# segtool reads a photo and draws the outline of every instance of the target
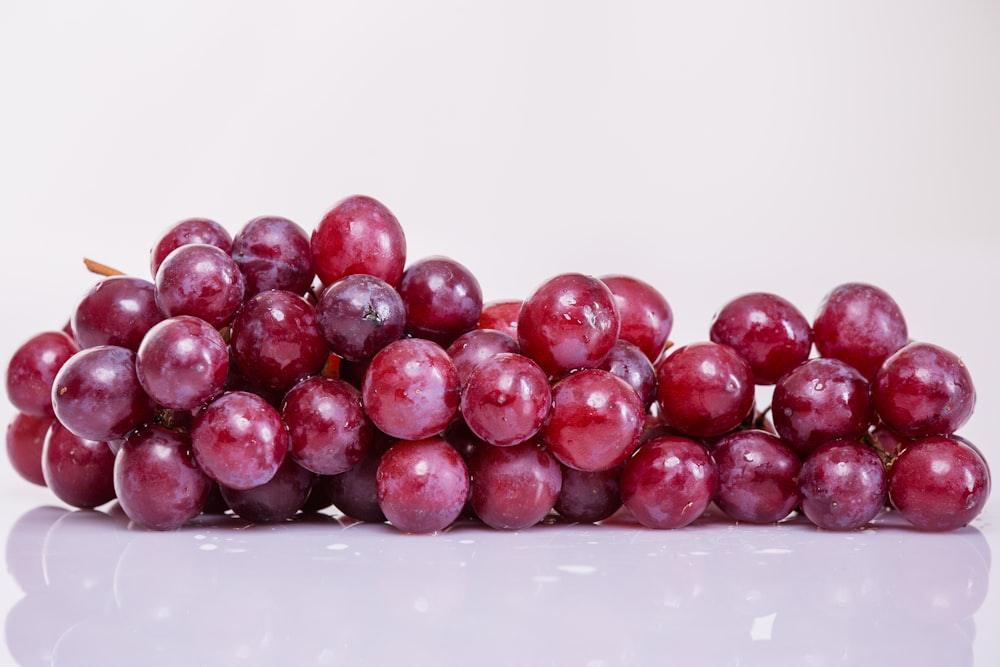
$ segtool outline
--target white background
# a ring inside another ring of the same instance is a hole
[[[343,195],[368,193],[392,208],[406,230],[410,259],[441,253],[465,263],[479,278],[487,300],[524,296],[555,272],[630,273],[658,286],[674,307],[676,343],[705,339],[711,317],[725,301],[747,291],[770,290],[793,300],[810,319],[824,293],[839,283],[861,279],[887,288],[905,310],[913,337],[950,347],[967,361],[979,389],[979,410],[963,432],[996,459],[998,392],[996,289],[1000,282],[1000,3],[983,1],[616,3],[305,2],[5,2],[0,5],[0,358],[36,331],[61,327],[93,279],[79,261],[84,255],[147,277],[149,249],[165,226],[188,216],[213,217],[234,232],[254,215],[283,214],[309,230]],[[0,496],[38,504],[52,499],[1,468]],[[983,522],[1000,513],[992,504]]]

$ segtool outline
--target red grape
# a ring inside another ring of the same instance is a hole
[[[715,463],[704,446],[688,438],[677,436],[665,436],[646,442],[625,463],[620,480],[620,492],[623,503],[639,523],[647,527],[661,529],[679,528],[691,524],[703,514],[715,495],[718,477]]]
[[[6,452],[12,467],[22,478],[36,485],[46,486],[42,468],[42,451],[46,435],[51,425],[55,419],[51,417],[35,417],[19,412],[8,425],[6,435]]]
[[[498,330],[517,340],[517,322],[523,302],[522,300],[501,300],[487,303],[483,306],[477,328]]]
[[[155,278],[160,265],[170,252],[183,245],[198,244],[206,244],[216,246],[228,254],[232,251],[232,238],[227,230],[217,222],[203,218],[190,218],[174,224],[167,229],[150,251],[150,275]]]
[[[468,378],[461,396],[460,411],[470,430],[485,441],[495,446],[509,446],[525,441],[538,432],[549,415],[552,405],[552,396],[547,376],[535,362],[524,356],[514,353],[500,353],[479,364]]]
[[[538,524],[553,508],[561,489],[562,477],[560,465],[552,455],[536,439],[509,447],[487,446],[475,451],[470,468],[472,477],[471,502],[475,514],[488,526],[498,529],[518,530]]]
[[[245,292],[245,279],[230,255],[217,247],[205,244],[183,245],[172,252],[162,261],[155,278],[156,302],[165,316],[191,315],[205,320],[214,327],[223,327],[231,321],[244,298]]]
[[[520,349],[516,340],[508,335],[497,330],[489,329],[474,329],[458,337],[446,350],[454,363],[463,387],[475,367],[487,359],[501,353],[518,353]]]
[[[282,404],[281,412],[290,434],[290,456],[299,464],[310,471],[324,475],[333,475],[347,471],[360,462],[373,439],[374,427],[362,408],[360,392],[345,381],[335,378],[313,377],[300,382],[287,393]]]
[[[344,277],[329,285],[322,293],[316,306],[316,314],[318,326],[333,352],[349,361],[361,361],[369,359],[387,344],[401,338],[404,334],[406,319],[406,310],[402,299],[394,287],[380,278],[364,274],[353,274]]]
[[[297,464],[290,457],[285,459],[271,479],[264,483],[249,489],[240,490],[221,485],[220,489],[222,497],[235,514],[246,521],[265,523],[272,523],[286,520],[298,513],[305,503],[310,493],[315,475]]]
[[[623,380],[636,391],[644,408],[648,410],[656,397],[657,380],[655,368],[647,356],[636,345],[619,338],[598,368],[610,372]]]
[[[637,346],[647,357],[651,363],[655,362],[663,351],[673,326],[673,315],[671,307],[661,293],[651,285],[634,277],[622,275],[602,276],[601,280],[612,292],[620,317],[620,338]]]
[[[770,523],[781,521],[795,509],[799,501],[797,479],[801,466],[800,459],[792,449],[778,437],[761,430],[742,430],[728,435],[719,440],[711,452],[717,466],[719,482],[714,502],[734,520],[755,523]]]
[[[93,508],[115,499],[113,472],[115,457],[105,442],[88,439],[74,434],[56,420],[50,426],[44,441],[42,453],[42,467],[45,484],[61,501],[78,508]]]
[[[375,276],[394,286],[399,285],[406,261],[406,242],[402,227],[394,215],[381,202],[361,194],[342,199],[325,215],[311,236],[311,249],[314,268],[320,280],[327,285],[347,275],[361,273]]]
[[[625,463],[603,471],[581,471],[562,465],[562,482],[560,491],[554,507],[558,514],[568,521],[582,523],[594,523],[612,516],[622,505],[619,489],[619,481]]]
[[[416,262],[404,270],[398,290],[406,308],[406,333],[435,341],[443,346],[450,345],[458,336],[474,328],[479,320],[483,302],[480,286],[475,276],[463,265],[447,257],[429,257]]]
[[[191,410],[209,401],[223,389],[229,370],[229,351],[225,341],[216,329],[203,320],[190,316],[180,316],[162,321],[153,327],[144,338],[137,352],[136,369],[138,380],[147,394],[161,406],[176,410]]]
[[[469,494],[469,474],[465,463],[456,450],[441,437],[434,437],[418,440],[403,440],[396,443],[382,456],[376,475],[376,489],[379,506],[391,524],[404,533],[430,533],[444,530],[458,518]]]
[[[137,350],[146,332],[165,317],[157,303],[154,284],[149,281],[127,276],[112,276],[99,281],[79,302],[71,317],[71,325],[74,338],[81,347],[86,348],[101,345],[115,345]]]
[[[52,404],[52,387],[56,375],[65,362],[79,350],[79,346],[68,336],[61,332],[54,331],[37,334],[29,339],[16,350],[9,361],[6,372],[6,387],[8,398],[18,411],[36,417],[54,417],[54,410]]]
[[[272,289],[285,290],[301,295],[310,289],[314,276],[309,236],[300,226],[288,219],[276,216],[261,216],[251,220],[240,229],[233,239],[231,255],[245,278],[247,297]]]
[[[884,508],[887,496],[888,482],[885,468],[881,460],[874,450],[855,441],[840,439],[827,442],[811,453],[803,463],[799,476],[800,503],[803,512],[810,521],[821,528],[832,530],[853,530],[866,525]]]

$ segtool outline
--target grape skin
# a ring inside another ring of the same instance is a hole
[[[774,523],[786,518],[795,508],[799,501],[797,480],[801,467],[801,461],[792,449],[778,437],[764,431],[751,429],[735,432],[720,439],[711,452],[717,466],[719,483],[714,502],[733,520],[755,523]]]
[[[635,277],[624,275],[610,275],[599,278],[612,292],[620,317],[620,325],[619,338],[636,346],[644,353],[651,363],[655,362],[664,350],[673,326],[673,312],[665,297],[650,284]]]
[[[172,225],[163,232],[160,238],[150,251],[150,275],[155,278],[160,265],[167,256],[178,247],[197,243],[216,246],[229,255],[232,249],[232,238],[227,230],[218,222],[205,218],[188,218]]]
[[[5,376],[8,399],[18,411],[34,417],[55,417],[52,402],[52,388],[56,375],[66,361],[81,349],[72,338],[64,333],[54,331],[37,334],[26,341],[14,352],[8,364]]]
[[[362,408],[360,391],[343,380],[324,377],[313,377],[300,382],[287,393],[281,407],[282,417],[288,427],[290,438],[290,455],[298,464],[315,473],[325,475],[335,475],[351,469],[361,461],[373,438],[374,426]]]
[[[153,327],[144,338],[137,352],[136,369],[138,379],[144,390],[161,406],[175,410],[187,411],[206,403],[223,389],[229,370],[229,349],[219,332],[203,320],[189,316],[180,316],[162,321]]]
[[[232,241],[231,255],[245,278],[247,298],[271,289],[285,290],[301,295],[310,289],[314,276],[309,236],[301,227],[292,221],[278,216],[262,216],[250,220],[237,233]]]
[[[230,323],[245,296],[245,279],[230,255],[217,247],[205,244],[193,244],[182,246],[171,252],[161,264],[155,278],[155,300],[165,316],[189,315],[201,318],[214,327],[220,328]]]
[[[816,525],[827,530],[853,530],[868,524],[885,506],[888,490],[888,480],[884,465],[874,450],[853,440],[838,439],[825,443],[810,454],[803,463],[799,476],[799,487],[801,507],[807,518]]]
[[[481,288],[476,278],[468,268],[456,261],[446,257],[429,257],[416,262],[406,269],[401,277],[399,293],[406,307],[406,333],[434,341],[445,347],[449,345],[459,336],[475,327],[479,320],[483,304]]]
[[[74,434],[57,421],[53,421],[47,433],[42,450],[42,467],[45,484],[60,500],[74,507],[85,509],[97,507],[115,499],[113,472],[115,457],[105,442],[85,438]]]
[[[322,219],[312,234],[310,242],[314,268],[320,280],[328,285],[350,274],[369,274],[381,279],[395,287],[399,285],[404,269],[406,257],[406,242],[403,230],[397,219],[385,205],[371,197],[360,195],[354,195],[341,200]]]
[[[444,530],[458,518],[469,494],[469,474],[465,463],[456,450],[441,437],[434,437],[418,440],[402,440],[393,445],[382,457],[376,473],[376,492],[379,506],[386,517],[398,530],[409,533],[432,533]]]
[[[387,344],[401,338],[404,333],[406,321],[406,310],[402,298],[393,286],[377,277],[364,274],[353,274],[344,277],[328,286],[321,294],[316,306],[317,323],[332,351],[346,360],[358,362],[370,359]]]
[[[549,416],[552,404],[552,395],[547,376],[535,362],[525,356],[514,353],[500,353],[479,364],[468,378],[461,395],[460,410],[465,421],[473,433],[494,446],[509,446],[524,442],[537,433]]]
[[[22,413],[17,413],[8,426],[6,433],[6,450],[8,459],[12,467],[23,479],[40,486],[46,486],[42,468],[42,451],[46,435],[51,425],[55,419],[51,417],[35,417]]]
[[[154,283],[146,280],[127,276],[111,276],[100,281],[80,300],[71,317],[71,326],[74,338],[80,347],[86,348],[101,345],[115,345],[137,350],[143,338],[149,329],[164,318],[156,300]]]
[[[470,468],[472,476],[471,503],[476,516],[489,526],[496,529],[515,530],[527,528],[538,523],[553,509],[562,485],[561,467],[554,457],[536,439],[509,447],[487,446],[475,451]]]
[[[246,521],[261,523],[272,523],[284,521],[295,515],[302,508],[310,494],[315,475],[297,464],[290,457],[285,459],[272,478],[260,485],[243,490],[220,486],[222,497],[235,514]]]

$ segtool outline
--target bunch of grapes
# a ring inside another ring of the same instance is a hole
[[[713,503],[736,522],[774,523],[799,512],[822,529],[849,530],[863,526],[889,506],[921,530],[951,530],[979,515],[991,489],[988,466],[978,449],[955,433],[972,414],[976,396],[970,374],[958,356],[936,345],[911,341],[900,308],[884,290],[855,282],[830,291],[812,324],[789,301],[767,292],[744,295],[723,306],[711,324],[709,340],[671,346],[672,310],[661,292],[635,276],[563,274],[552,277],[522,301],[483,302],[480,285],[466,266],[443,256],[406,263],[405,233],[394,215],[374,198],[352,195],[331,208],[311,235],[285,217],[257,217],[232,236],[215,221],[193,218],[174,225],[154,244],[150,256],[151,281],[91,265],[105,276],[84,295],[65,328],[35,335],[17,350],[7,366],[7,394],[18,412],[7,430],[7,452],[15,471],[75,507],[90,508],[116,499],[134,523],[151,529],[174,530],[204,513],[231,512],[251,522],[269,522],[331,507],[360,521],[387,521],[404,532],[436,532],[467,516],[496,529],[526,529],[554,513],[571,522],[599,522],[624,509],[643,526],[676,529],[697,520]],[[755,406],[756,387],[774,385],[770,409]]]

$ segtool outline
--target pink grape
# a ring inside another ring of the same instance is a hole
[[[341,200],[322,219],[311,236],[311,249],[315,271],[322,282],[328,285],[349,274],[368,274],[380,278],[394,287],[399,285],[406,261],[406,242],[403,230],[395,216],[379,201],[363,195],[355,195]]]
[[[401,531],[409,533],[430,533],[442,531],[457,519],[469,495],[469,473],[463,459],[453,447],[439,436],[418,440],[403,440],[396,443],[381,457],[376,476],[376,489],[379,506],[391,524]]]
[[[646,442],[625,463],[620,480],[620,492],[623,503],[639,523],[649,528],[670,529],[686,526],[698,519],[705,511],[715,495],[718,477],[715,463],[704,446],[689,438],[677,436],[665,436]]]

